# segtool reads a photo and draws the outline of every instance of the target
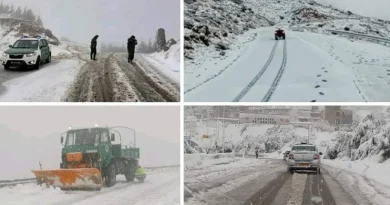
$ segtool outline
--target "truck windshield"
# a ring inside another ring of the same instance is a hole
[[[38,40],[18,40],[18,42],[17,40],[13,46],[13,48],[38,48],[38,44],[39,44]]]
[[[110,142],[110,140],[108,130],[104,129],[96,128],[92,129],[91,128],[91,133],[93,137],[94,138],[96,143],[99,143],[99,138],[100,140],[100,142],[105,143]]]
[[[316,151],[316,150],[314,146],[295,146],[291,149],[294,151]]]
[[[81,129],[83,130],[78,130],[70,131],[67,133],[66,144],[65,144],[66,146],[79,145],[90,145],[95,143],[95,140],[93,136],[91,135],[90,134],[88,129]]]

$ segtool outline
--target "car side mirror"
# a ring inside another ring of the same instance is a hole
[[[9,44],[9,48],[12,48],[14,46],[10,45]]]
[[[63,144],[63,137],[61,137],[61,144]]]
[[[115,134],[111,134],[111,141],[115,141]]]
[[[323,155],[323,153],[321,152],[319,152],[319,155]]]

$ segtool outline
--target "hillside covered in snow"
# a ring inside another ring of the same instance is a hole
[[[229,44],[240,42],[236,37],[259,27],[274,26],[283,26],[295,28],[320,28],[319,31],[322,32],[326,29],[343,30],[359,33],[386,37],[390,36],[390,21],[380,19],[361,16],[349,11],[341,10],[330,6],[326,6],[310,0],[280,0],[276,1],[272,0],[238,0],[216,1],[212,0],[200,1],[186,0],[184,8],[185,46],[185,54],[186,60],[190,63],[195,63],[194,59],[198,57],[197,53],[199,49],[205,49],[219,54],[220,58],[223,58],[225,51],[229,49]]]

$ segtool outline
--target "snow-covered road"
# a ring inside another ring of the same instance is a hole
[[[390,87],[389,69],[390,61],[390,49],[381,45],[359,41],[352,41],[345,38],[312,33],[286,31],[287,36],[286,40],[275,41],[273,37],[273,28],[261,28],[256,31],[257,37],[240,52],[228,51],[227,55],[240,56],[237,60],[225,69],[218,68],[221,60],[217,58],[192,66],[191,73],[185,73],[185,101],[218,102],[240,101],[249,102],[263,101],[290,102],[336,102],[382,101],[390,100],[389,96],[384,94]]]
[[[185,196],[186,204],[207,204],[212,205],[221,204],[232,204],[236,205],[241,204],[262,204],[273,205],[286,204],[290,205],[327,204],[360,205],[385,205],[390,204],[388,197],[389,187],[383,186],[376,186],[371,180],[362,178],[357,173],[341,172],[341,168],[327,165],[322,167],[322,175],[317,175],[306,173],[296,173],[292,175],[286,172],[286,165],[284,161],[280,159],[261,159],[247,158],[230,163],[211,166],[204,168],[191,169],[185,171]]]
[[[63,101],[78,102],[124,102],[140,101],[153,102],[177,102],[180,98],[180,75],[179,62],[175,57],[169,56],[165,59],[164,52],[147,55],[141,54],[135,54],[135,61],[132,65],[127,62],[127,54],[121,53],[99,53],[97,57],[99,61],[90,61],[88,48],[74,44],[70,44],[61,48],[53,47],[53,61],[49,64],[42,65],[40,70],[34,71],[8,71],[0,70],[0,101],[7,102],[59,102]],[[180,51],[175,50],[166,54],[174,55]]]
[[[27,184],[10,187],[0,188],[0,204],[5,205],[23,205],[27,204],[32,205],[93,205],[99,204],[104,205],[123,205],[127,204],[140,205],[151,205],[155,204],[168,205],[180,205],[180,171],[179,167],[157,171],[153,173],[149,173],[144,183],[140,184],[136,182],[132,183],[126,183],[124,176],[118,176],[117,179],[121,181],[113,187],[103,189],[99,192],[77,191],[62,191],[57,189],[41,187],[34,184]]]

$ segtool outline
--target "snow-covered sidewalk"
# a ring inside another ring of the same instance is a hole
[[[379,205],[390,205],[390,180],[389,176],[390,170],[390,164],[389,162],[382,164],[375,163],[368,160],[358,161],[327,160],[323,160],[323,165],[325,168],[334,179],[336,179],[349,194],[354,197],[355,201],[359,201],[362,204],[371,203]]]

